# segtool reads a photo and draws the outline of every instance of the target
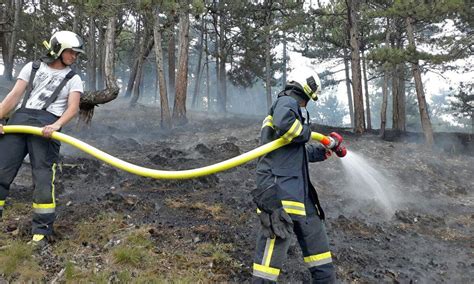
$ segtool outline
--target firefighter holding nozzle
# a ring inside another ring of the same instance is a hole
[[[306,106],[310,100],[316,101],[321,91],[321,84],[318,75],[310,70],[302,70],[293,71],[284,89],[278,94],[278,98],[271,107],[263,123],[261,131],[261,144],[265,144],[282,137],[290,143],[261,157],[258,161],[257,168],[257,188],[251,192],[253,199],[256,204],[261,226],[258,234],[253,266],[253,283],[271,283],[276,282],[291,242],[291,234],[295,233],[299,244],[303,253],[304,261],[307,265],[311,274],[313,283],[335,283],[335,271],[329,247],[327,234],[324,223],[325,216],[320,204],[317,193],[310,180],[308,162],[317,162],[326,160],[333,151],[339,157],[345,156],[347,150],[340,144],[343,140],[342,136],[334,132],[329,135],[332,144],[327,147],[307,143],[311,138],[310,119]]]

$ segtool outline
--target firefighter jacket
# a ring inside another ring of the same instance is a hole
[[[325,160],[326,149],[321,145],[305,144],[311,139],[311,131],[309,123],[309,115],[305,120],[296,97],[298,90],[290,89],[281,92],[269,111],[267,116],[263,122],[261,132],[261,144],[265,144],[281,137],[291,142],[290,143],[261,157],[258,161],[257,168],[257,186],[267,188],[271,186],[275,189],[285,211],[293,218],[303,217],[317,214],[322,219],[324,219],[324,213],[319,203],[316,191],[310,180],[308,168],[308,162],[313,162]]]

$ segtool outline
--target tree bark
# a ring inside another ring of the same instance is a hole
[[[169,97],[170,101],[174,101],[176,89],[175,88],[176,75],[175,68],[176,70],[176,65],[175,58],[176,60],[175,50],[176,46],[175,37],[175,28],[174,21],[173,21],[170,27],[170,32],[168,46],[168,73],[169,93]],[[171,15],[172,18],[174,18],[175,13],[173,12]]]
[[[381,122],[379,135],[383,140],[385,137],[386,123],[388,99],[388,87],[389,75],[387,63],[385,63],[383,67],[384,76],[383,81],[382,93],[383,93],[382,103],[380,115],[381,118]],[[390,25],[388,17],[387,19],[387,25],[385,42],[385,46],[387,49],[390,45]]]
[[[196,67],[195,78],[194,92],[192,102],[192,107],[195,108],[197,107],[197,102],[199,95],[200,84],[201,78],[201,67],[202,63],[203,45],[204,34],[205,32],[204,27],[204,23],[205,21],[203,17],[201,20],[201,32],[197,49],[198,55],[198,62]]]
[[[173,111],[173,121],[178,125],[183,125],[187,123],[186,110],[186,99],[188,80],[188,60],[189,38],[189,16],[187,11],[182,11],[180,15],[179,42],[179,52],[178,69],[178,73],[177,84],[175,88],[176,92]]]
[[[271,63],[271,41],[272,43],[271,32],[272,12],[271,10],[273,2],[272,0],[266,0],[264,6],[265,4],[266,8],[265,29],[265,79],[266,95],[267,109],[271,109],[270,108],[272,104],[271,89],[271,80],[272,76]]]
[[[367,75],[367,69],[366,58],[363,50],[362,52],[362,60],[363,66],[362,64],[363,72],[364,85],[365,95],[365,102],[366,108],[365,106],[366,111],[367,123],[367,128],[368,130],[372,130],[371,119],[371,113],[370,106],[369,93]]]
[[[226,82],[227,82],[226,70],[225,66],[227,61],[226,40],[226,33],[224,23],[224,18],[221,16],[219,20],[220,29],[219,46],[219,50],[220,48],[219,55],[220,59],[219,64],[219,95],[218,100],[219,104],[219,109],[222,113],[226,113],[227,99],[227,86]]]
[[[124,97],[129,98],[131,95],[134,87],[135,79],[136,78],[139,64],[140,58],[141,57],[137,56],[134,61],[130,72],[130,76],[128,82],[126,90]],[[141,16],[137,22],[137,24],[134,41],[135,45],[136,46],[140,46],[140,29],[141,25],[140,25],[142,17]]]
[[[346,81],[345,79],[346,84],[346,88],[348,99],[348,104],[350,116],[350,121],[352,129],[354,126],[354,112],[352,94],[351,88],[350,69],[349,63],[350,57],[348,51],[347,53],[347,48],[344,48],[344,61],[345,71]]]
[[[412,70],[415,82],[417,96],[422,128],[423,128],[426,143],[429,147],[433,147],[434,141],[433,132],[431,122],[428,114],[427,105],[422,83],[420,67],[419,68],[418,60],[414,61],[416,62],[412,62]],[[409,48],[415,51],[416,47],[414,37],[414,30],[412,24],[413,20],[411,17],[407,17],[406,19],[407,37],[408,35]]]
[[[207,111],[209,114],[210,110],[210,104],[211,100],[210,93],[210,82],[209,65],[210,61],[209,63],[208,44],[208,34],[206,31],[205,38],[206,49],[205,47],[206,53],[206,64],[206,88],[207,106]]]
[[[13,20],[11,26],[11,30],[10,34],[4,33],[4,37],[5,43],[1,51],[5,48],[7,52],[3,52],[4,68],[4,76],[7,80],[12,81],[13,79],[13,75],[14,61],[16,53],[17,33],[19,26],[19,21],[21,9],[22,5],[21,0],[15,0],[11,2],[13,10]],[[8,6],[7,8],[7,15],[8,13]]]
[[[150,26],[145,29],[144,37],[142,41],[139,57],[138,56],[137,72],[135,78],[135,83],[134,81],[133,86],[132,98],[130,102],[130,107],[135,107],[138,100],[140,96],[140,88],[143,81],[143,71],[145,60],[148,56],[152,49],[154,44],[153,36],[151,33]],[[145,24],[149,26],[149,23]]]
[[[95,91],[97,87],[96,84],[96,53],[95,30],[96,32],[95,22],[95,18],[94,16],[90,16],[89,21],[89,32],[87,50],[88,48],[88,55],[87,68],[88,72],[87,76],[88,78],[87,85],[89,90],[91,91]]]
[[[104,104],[113,100],[117,97],[120,90],[117,83],[114,73],[115,35],[116,19],[117,21],[116,15],[113,15],[108,18],[107,27],[107,31],[104,38],[105,46],[104,70],[105,76],[106,89],[100,91],[86,92],[84,96],[81,98],[79,115],[81,120],[87,124],[91,121],[94,111],[94,107],[99,104]]]
[[[345,0],[348,8],[348,16],[349,28],[351,51],[351,60],[352,82],[352,87],[354,99],[354,133],[361,133],[365,132],[365,125],[364,108],[361,81],[360,49],[360,44],[358,30],[358,19],[356,13],[358,10],[359,0]]]
[[[160,124],[162,128],[167,129],[171,129],[171,116],[169,106],[167,90],[166,81],[164,71],[163,51],[162,46],[162,33],[160,29],[159,13],[159,9],[157,6],[155,9],[154,16],[155,22],[153,31],[154,35],[155,48],[156,62],[157,76],[157,80],[159,83],[159,90],[161,111]]]

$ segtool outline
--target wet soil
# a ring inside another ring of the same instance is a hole
[[[326,223],[338,279],[341,283],[379,283],[383,282],[418,283],[470,283],[474,277],[473,247],[474,199],[474,156],[448,152],[439,148],[432,151],[413,141],[384,141],[372,134],[358,136],[340,129],[350,150],[372,163],[391,183],[397,198],[395,210],[388,213],[375,198],[362,198],[350,189],[351,181],[345,173],[340,160],[334,157],[324,162],[311,165],[310,172],[327,216]],[[79,222],[106,212],[116,212],[124,216],[124,226],[147,227],[155,243],[155,253],[169,253],[175,250],[192,250],[197,244],[205,242],[232,244],[231,256],[238,265],[220,266],[221,281],[242,282],[250,280],[253,251],[258,223],[249,193],[255,186],[255,161],[221,173],[191,180],[157,180],[136,176],[114,168],[67,145],[63,145],[61,162],[57,178],[58,217],[55,226],[58,239],[68,239]],[[140,106],[131,113],[128,109],[112,110],[110,105],[97,110],[91,127],[85,129],[67,128],[65,132],[128,162],[149,168],[169,170],[191,169],[217,163],[257,147],[261,117],[254,118],[233,116],[210,118],[207,114],[189,113],[190,124],[167,131],[159,129],[159,114],[154,108]],[[304,282],[310,279],[295,240],[289,250],[288,257],[280,278],[282,282]],[[25,163],[11,189],[11,203],[31,200],[31,177],[29,166]],[[30,238],[28,216],[22,216],[6,226],[3,231],[25,241]],[[61,258],[53,253],[42,261],[48,272],[45,280],[50,281],[61,271],[63,264]],[[314,130],[328,133],[333,129],[314,126]]]

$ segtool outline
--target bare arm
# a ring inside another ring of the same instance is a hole
[[[28,82],[24,81],[25,80],[18,79],[15,84],[13,88],[10,92],[0,104],[0,119],[1,119],[5,118],[8,113],[15,108],[16,104],[17,105],[26,89]],[[0,134],[4,134],[3,130],[3,126],[1,122],[0,123]]]
[[[42,132],[44,137],[51,137],[51,136],[53,132],[58,130],[65,125],[77,114],[79,110],[80,98],[81,94],[78,92],[72,92],[69,94],[68,101],[68,106],[66,110],[60,118],[54,123],[50,125],[46,125],[43,129]]]

